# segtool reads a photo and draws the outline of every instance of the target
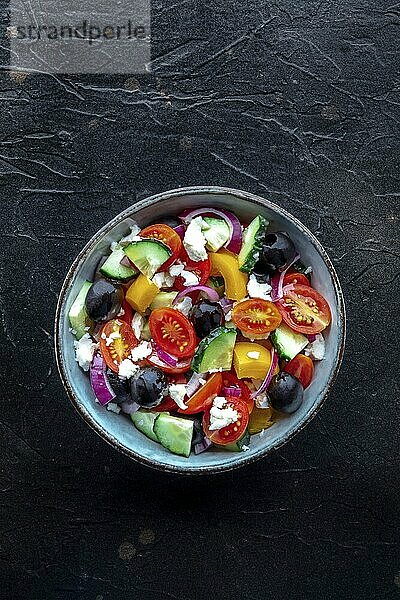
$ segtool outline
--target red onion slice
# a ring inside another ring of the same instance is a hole
[[[300,259],[300,255],[297,253],[294,258],[285,268],[280,274],[276,274],[272,277],[271,282],[272,289],[271,294],[272,301],[275,302],[283,297],[283,283],[284,277],[290,267],[296,262]]]
[[[158,345],[154,342],[154,347],[160,359],[169,366],[174,367],[176,367],[179,359],[171,355],[165,351]]]
[[[120,261],[120,264],[123,266],[131,268],[134,268],[134,266],[133,264],[128,257],[128,256],[125,255]]]
[[[271,350],[271,363],[268,371],[264,380],[259,389],[252,393],[251,396],[253,399],[265,392],[266,392],[273,376],[275,370],[278,363],[278,354],[273,347]]]
[[[200,454],[208,449],[213,446],[213,444],[208,438],[204,437],[204,439],[200,442],[196,443],[194,446],[194,452],[196,455]]]
[[[200,380],[203,379],[205,380],[206,378],[205,374],[201,373],[193,373],[187,384],[186,391],[186,395],[190,398],[193,396],[196,391],[200,388],[201,382]]]
[[[180,299],[189,294],[195,292],[204,292],[208,296],[211,301],[215,301],[219,300],[219,295],[214,289],[204,285],[194,285],[186,288],[176,295],[171,305],[175,305]]]
[[[230,387],[223,387],[222,390],[222,395],[225,397],[230,396],[235,397],[239,397],[241,396],[241,392],[240,388],[232,386],[228,386]]]
[[[99,403],[104,406],[116,398],[116,396],[109,382],[106,372],[106,364],[101,354],[97,353],[93,358],[93,360],[90,366],[90,382],[94,393]]]
[[[306,335],[306,336],[311,344],[312,343],[316,340],[316,334],[310,334]]]
[[[174,228],[174,230],[179,236],[182,240],[183,240],[185,233],[186,229],[184,225],[182,224],[183,225],[178,225],[178,226]]]
[[[179,217],[186,223],[187,223],[197,216],[201,216],[216,215],[226,222],[230,231],[230,236],[228,242],[224,245],[228,250],[236,254],[240,252],[242,241],[242,228],[239,219],[232,213],[223,209],[219,210],[212,208],[200,208],[193,210],[185,210]]]

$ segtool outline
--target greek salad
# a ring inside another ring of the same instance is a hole
[[[185,456],[218,449],[239,453],[250,448],[252,434],[261,434],[278,420],[300,408],[305,390],[312,383],[315,361],[324,359],[325,349],[323,331],[330,325],[331,313],[327,300],[312,286],[312,267],[303,264],[292,240],[285,231],[276,231],[264,216],[258,215],[249,223],[243,223],[231,212],[210,207],[184,211],[178,219],[166,217],[140,230],[134,221],[127,236],[111,244],[111,252],[100,261],[92,281],[85,281],[69,311],[70,330],[73,335],[76,360],[89,375],[96,402],[109,410],[125,415],[140,432],[173,453]]]

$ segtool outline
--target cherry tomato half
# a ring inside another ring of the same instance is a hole
[[[283,297],[275,303],[277,307],[287,325],[295,331],[306,334],[313,334],[318,333],[325,329],[329,324],[331,320],[331,312],[328,304],[324,297],[315,290],[309,286],[299,285],[289,285],[283,288]]]
[[[180,255],[182,247],[182,243],[181,239],[174,229],[164,224],[155,224],[147,227],[140,232],[140,237],[150,238],[159,240],[169,247],[172,252],[171,256],[157,271],[164,271],[170,267]]]
[[[304,274],[297,272],[290,272],[292,273],[288,273],[284,276],[283,283],[284,286],[291,284],[297,284],[301,285],[310,286],[310,283],[308,279]]]
[[[246,403],[248,410],[249,414],[251,413],[254,407],[254,401],[251,397],[251,393],[249,387],[232,372],[222,372],[223,384],[224,387],[234,387],[240,389],[240,399]]]
[[[186,403],[188,408],[184,410],[178,409],[178,413],[189,414],[193,414],[205,411],[213,402],[214,398],[218,396],[222,387],[222,373],[218,372],[211,375],[205,384],[200,387]]]
[[[118,317],[121,320],[125,322],[126,322],[130,327],[132,322],[133,316],[133,310],[129,303],[128,303],[125,298],[124,300],[121,307],[123,311],[123,314]]]
[[[197,342],[196,335],[193,327],[189,320],[180,311],[170,308],[160,308],[152,311],[149,320],[149,326],[152,337],[160,348],[166,352],[180,359],[186,358],[193,355]]]
[[[209,256],[205,261],[195,261],[191,260],[182,244],[182,249],[180,255],[180,259],[185,266],[185,270],[190,271],[196,274],[199,279],[199,284],[204,285],[207,281],[209,277],[211,270],[211,264]],[[175,282],[174,287],[180,291],[185,289],[184,280],[180,275],[175,278]]]
[[[107,365],[112,371],[117,372],[120,363],[129,357],[132,349],[137,346],[138,342],[130,325],[119,319],[114,319],[109,321],[102,327],[100,337],[100,351]]]
[[[314,371],[314,367],[312,359],[302,354],[297,354],[283,369],[284,371],[292,375],[298,379],[303,386],[304,389],[309,386],[313,378]]]
[[[282,320],[280,313],[272,302],[258,298],[251,299],[242,301],[237,303],[232,310],[232,320],[237,327],[243,332],[258,335],[265,334],[274,330],[279,326]]]
[[[205,435],[214,443],[220,445],[226,445],[234,442],[241,438],[248,425],[249,419],[249,415],[246,403],[237,398],[227,396],[225,404],[238,412],[238,418],[236,422],[229,425],[218,430],[210,430],[210,407],[204,414],[202,423]]]

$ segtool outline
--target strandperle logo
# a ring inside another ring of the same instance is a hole
[[[43,71],[53,73],[140,73],[149,71],[151,34],[150,27],[150,0],[118,0],[115,5],[107,0],[85,0],[84,6],[81,0],[68,0],[68,12],[62,0],[10,0],[10,21],[6,32],[5,41],[10,53],[10,66],[15,69]]]

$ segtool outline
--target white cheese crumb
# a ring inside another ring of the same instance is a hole
[[[142,341],[139,345],[131,350],[131,357],[133,361],[139,361],[145,358],[151,354],[152,352],[152,348],[150,342],[146,341]]]
[[[114,340],[121,338],[121,334],[118,332],[111,332],[109,336],[104,338],[106,341],[106,345],[107,347],[111,345],[112,344]]]
[[[200,216],[191,220],[185,233],[183,244],[191,260],[198,262],[199,261],[207,260],[207,251],[205,247],[207,241],[202,230],[203,220]]]
[[[271,301],[271,297],[270,293],[272,289],[271,285],[267,283],[259,283],[256,278],[254,274],[251,274],[248,282],[247,287],[248,294],[250,298],[260,298]]]
[[[218,430],[236,422],[238,418],[238,412],[227,405],[225,397],[219,397],[217,396],[214,400],[210,412],[210,420],[209,431]]]
[[[132,320],[131,325],[136,338],[140,341],[141,334],[144,326],[144,322],[145,322],[144,318],[140,313],[136,312],[133,317]]]
[[[117,414],[119,414],[121,410],[120,406],[117,405],[117,404],[110,402],[106,405],[107,410],[108,410]]]
[[[189,407],[184,403],[184,398],[186,394],[186,384],[171,384],[169,387],[169,393],[170,397],[174,400],[180,409],[185,410]]]
[[[138,235],[140,231],[140,227],[134,222],[133,223],[130,227],[131,231],[130,234],[129,234],[120,240],[119,245],[124,246],[125,246],[134,241],[137,241],[141,239]]]
[[[245,445],[243,445],[242,448],[243,451],[248,451],[250,449],[249,446]]]
[[[174,285],[175,277],[171,275],[168,271],[164,272],[161,272],[157,273],[153,276],[152,281],[159,289],[164,288],[170,288]]]
[[[84,371],[88,371],[93,358],[94,354],[98,347],[98,344],[94,343],[91,338],[89,334],[85,333],[80,339],[74,341],[75,355],[75,359],[79,365]]]
[[[177,277],[175,276],[181,275],[184,280],[184,286],[189,287],[187,286],[197,285],[199,282],[199,278],[195,273],[191,271],[185,270],[185,267],[183,263],[179,261],[170,267],[169,272],[172,277]]]
[[[190,311],[192,307],[192,300],[190,297],[186,296],[181,299],[181,300],[177,302],[174,306],[175,309],[178,310],[186,316],[188,316]]]
[[[133,360],[128,359],[124,359],[119,365],[118,370],[118,374],[120,378],[125,379],[130,379],[139,369],[140,368],[131,361]]]
[[[304,350],[305,355],[317,361],[325,359],[325,342],[324,338],[321,333],[316,335],[316,339],[312,342],[307,345]]]
[[[260,352],[258,351],[251,351],[246,353],[248,358],[258,360],[260,356]]]

